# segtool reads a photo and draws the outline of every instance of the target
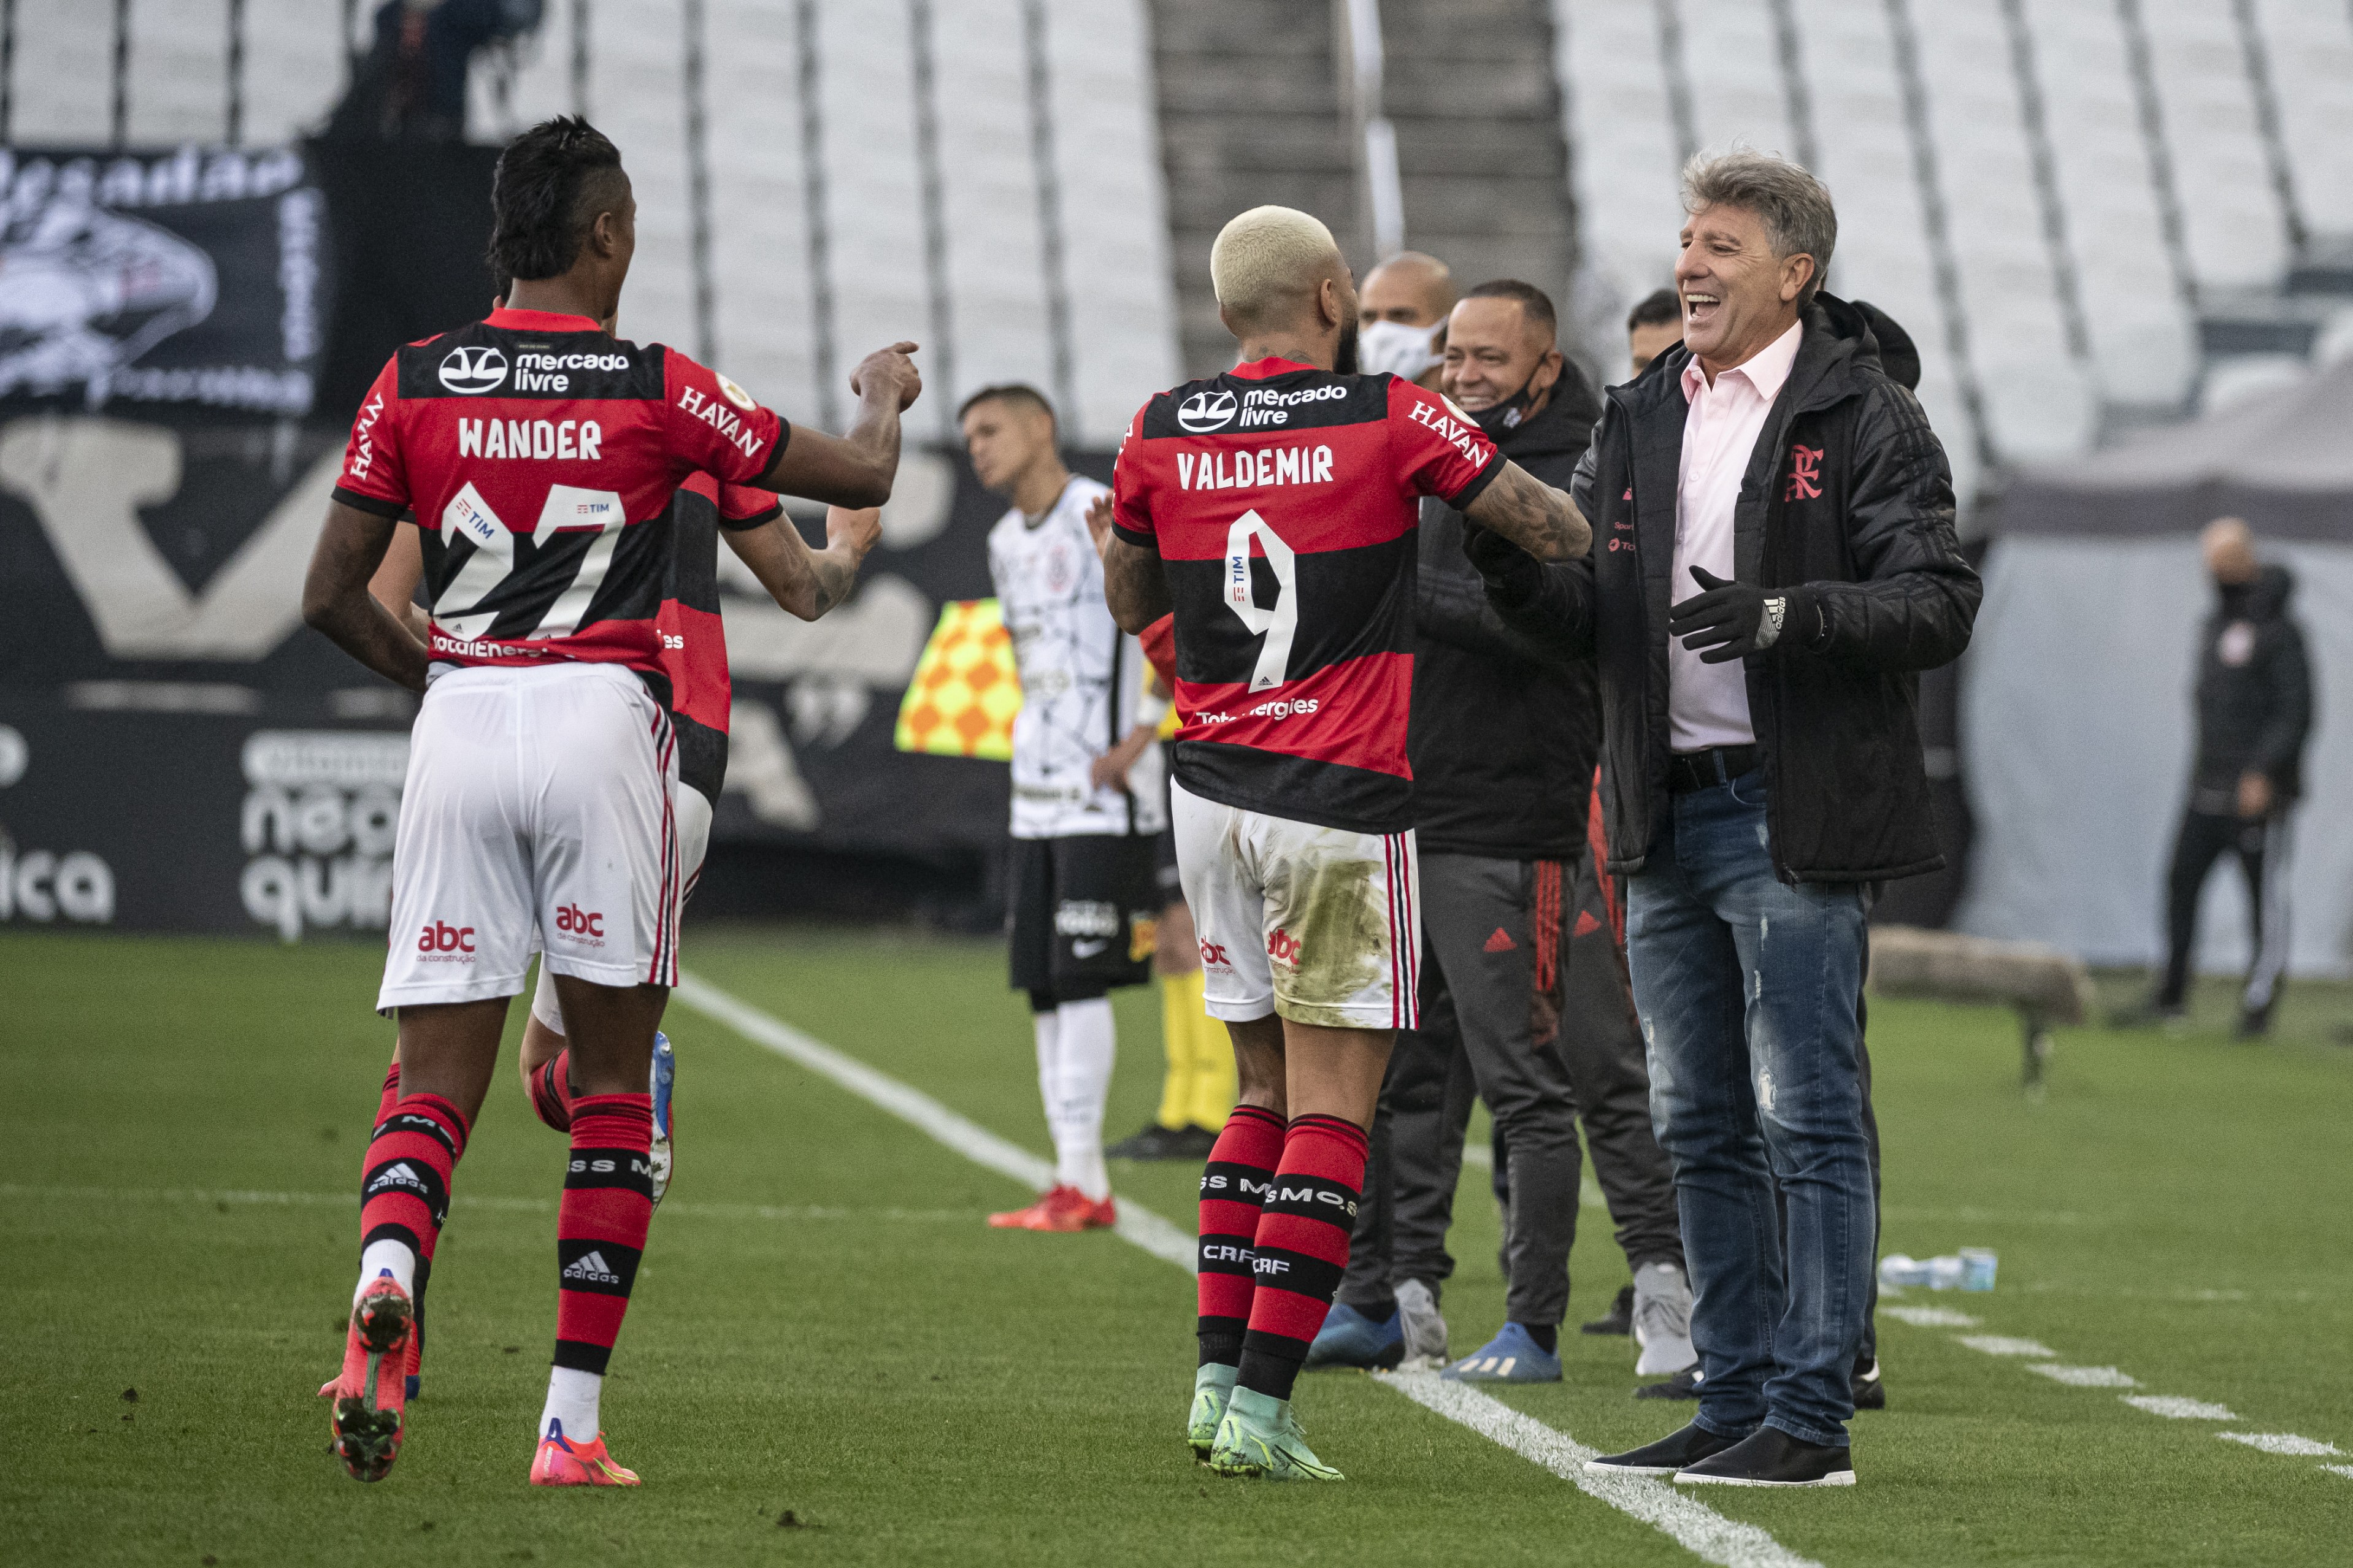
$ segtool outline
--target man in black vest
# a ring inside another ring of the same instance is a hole
[[[1703,1382],[1694,1422],[1654,1445],[1594,1462],[1605,1471],[1744,1484],[1850,1486],[1851,1372],[1862,1343],[1876,1225],[1864,1131],[1859,1008],[1868,909],[1877,883],[1939,867],[1916,720],[1916,672],[1953,660],[1966,646],[1982,588],[1957,552],[1948,465],[1915,399],[1884,372],[1865,316],[1819,289],[1837,233],[1829,193],[1801,167],[1745,150],[1688,165],[1677,281],[1685,340],[1607,398],[1601,425],[1577,472],[1575,498],[1596,534],[1589,567],[1547,568],[1479,530],[1465,541],[1506,621],[1569,652],[1598,652],[1605,732],[1600,778],[1612,868],[1628,878],[1630,974],[1649,1046],[1654,1119],[1675,1171]],[[1786,1256],[1773,1198],[1786,1196]]]
[[[1504,625],[1461,556],[1462,514],[1434,501],[1422,507],[1409,754],[1413,768],[1426,947],[1423,1025],[1398,1037],[1374,1134],[1374,1164],[1347,1277],[1312,1359],[1317,1364],[1381,1364],[1448,1353],[1438,1295],[1453,1265],[1445,1247],[1472,1095],[1485,1100],[1495,1121],[1505,1208],[1506,1324],[1494,1340],[1448,1367],[1448,1377],[1474,1383],[1556,1381],[1579,1193],[1578,1104],[1586,1099],[1587,1134],[1653,1328],[1651,1372],[1678,1372],[1693,1359],[1685,1331],[1689,1307],[1669,1172],[1648,1123],[1647,1087],[1609,952],[1599,953],[1612,1005],[1599,1015],[1560,1010],[1599,728],[1592,661],[1555,657]],[[1449,318],[1445,387],[1505,454],[1531,473],[1565,487],[1587,447],[1599,404],[1584,376],[1560,354],[1551,299],[1527,283],[1501,279],[1471,289]]]

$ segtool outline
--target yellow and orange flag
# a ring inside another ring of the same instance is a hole
[[[902,752],[1010,761],[1013,721],[1022,704],[1022,694],[1010,641],[995,598],[945,602],[905,690],[894,733],[894,747]]]

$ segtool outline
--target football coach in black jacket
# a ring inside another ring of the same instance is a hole
[[[1597,536],[1589,561],[1571,570],[1542,566],[1482,530],[1465,538],[1500,613],[1526,635],[1598,654],[1604,727],[1601,785],[1612,868],[1627,877],[1629,963],[1648,1047],[1654,1124],[1674,1166],[1703,1381],[1694,1424],[1654,1445],[1596,1463],[1689,1479],[1852,1485],[1845,1428],[1876,1234],[1858,1075],[1866,910],[1879,883],[1940,866],[1916,724],[1915,673],[1950,661],[1965,648],[1982,588],[1957,552],[1948,465],[1917,401],[1885,374],[1865,317],[1819,289],[1837,233],[1830,194],[1801,167],[1746,150],[1687,165],[1678,285],[1685,342],[1605,397],[1604,416],[1576,478],[1575,498]],[[1787,1198],[1787,1250],[1773,1215],[1776,1180]]]

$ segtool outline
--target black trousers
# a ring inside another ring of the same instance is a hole
[[[2284,805],[2263,817],[2253,818],[2187,809],[2182,816],[2168,871],[2167,897],[2168,962],[2158,1001],[2165,1006],[2179,1006],[2185,1000],[2193,961],[2198,910],[2203,889],[2216,863],[2226,852],[2236,855],[2246,880],[2251,914],[2252,956],[2242,1005],[2250,1013],[2263,1013],[2276,998],[2287,955],[2290,812]]]
[[[1433,931],[1431,961],[1424,967],[1423,1028],[1399,1033],[1376,1116],[1363,1204],[1339,1300],[1366,1310],[1386,1310],[1393,1283],[1412,1278],[1439,1288],[1454,1268],[1445,1242],[1472,1100],[1484,1096],[1495,1119],[1495,1181],[1506,1220],[1504,1271],[1511,1290],[1506,1311],[1515,1322],[1558,1323],[1566,1302],[1566,1255],[1575,1233],[1578,1159],[1572,1116],[1579,1121],[1630,1269],[1654,1261],[1683,1261],[1672,1170],[1651,1131],[1645,1054],[1589,856],[1557,900],[1533,900],[1526,889],[1532,864],[1431,854],[1421,860],[1425,927]],[[1564,970],[1559,1030],[1548,1047],[1527,1044],[1528,973],[1524,962],[1491,976],[1484,933],[1537,918],[1537,906],[1556,924],[1551,938]],[[1481,994],[1475,1009],[1495,1019],[1490,1030],[1506,1047],[1465,1040],[1462,997],[1449,990],[1458,977]],[[1456,962],[1444,963],[1433,929],[1451,912]],[[1433,877],[1463,885],[1452,900],[1433,892]],[[1504,868],[1518,868],[1521,879],[1506,890]],[[1523,1205],[1507,1195],[1515,1186],[1529,1198]]]

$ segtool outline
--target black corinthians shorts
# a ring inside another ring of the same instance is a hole
[[[1013,841],[1010,867],[1008,922],[1010,985],[1061,1002],[1100,996],[1112,987],[1144,984],[1149,977],[1162,895],[1156,889],[1152,837],[1090,835]]]

